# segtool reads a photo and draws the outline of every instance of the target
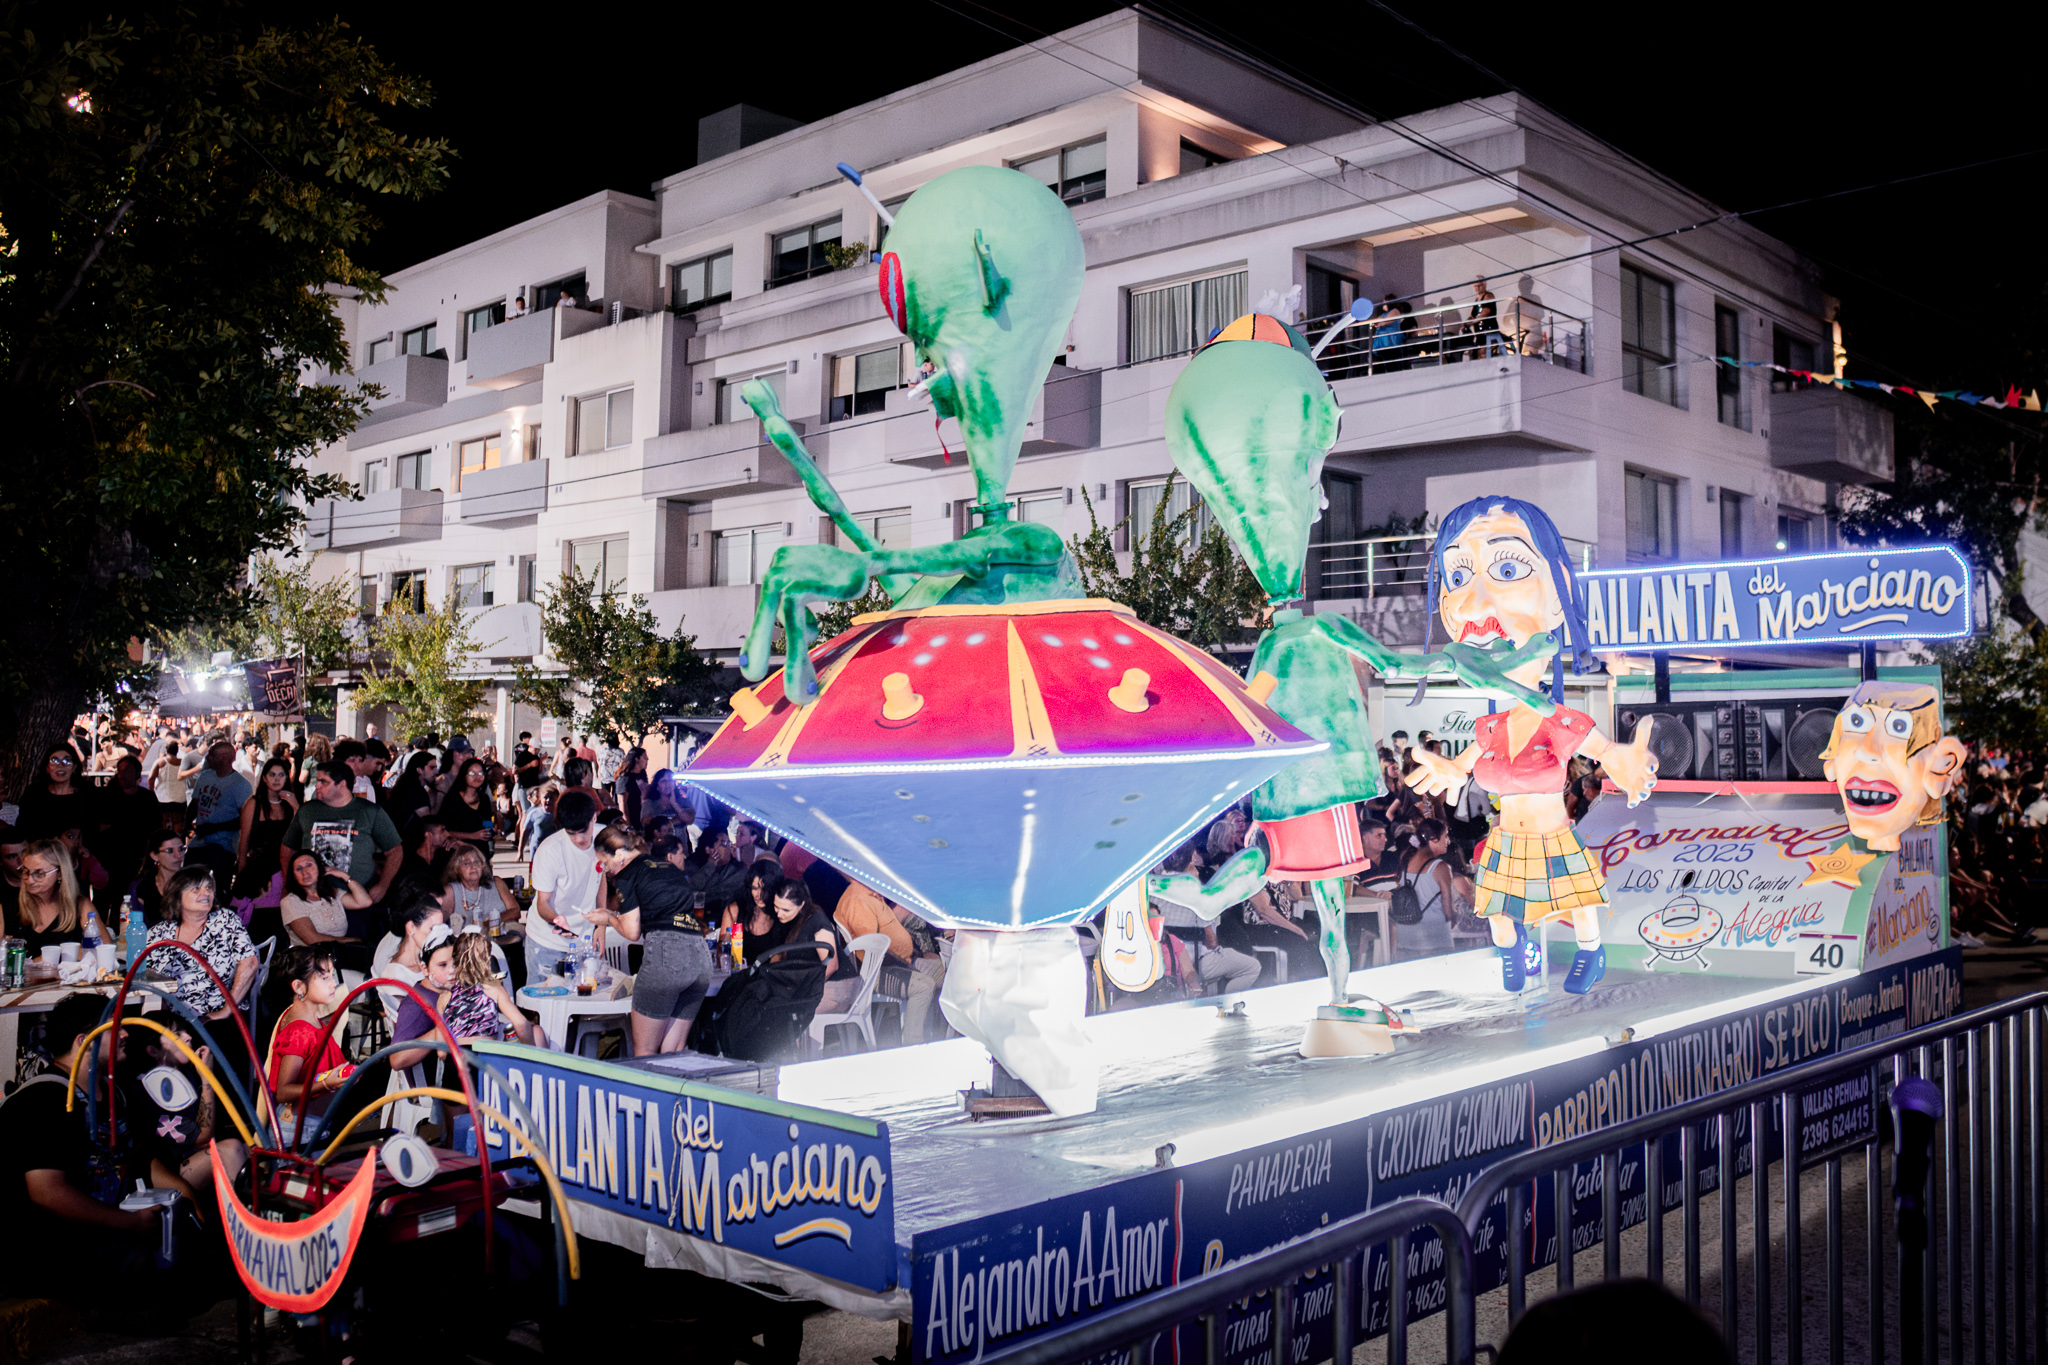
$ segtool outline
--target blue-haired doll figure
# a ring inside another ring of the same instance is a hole
[[[1581,752],[1596,760],[1634,806],[1655,787],[1656,759],[1647,751],[1652,727],[1640,726],[1634,744],[1620,745],[1600,733],[1588,715],[1562,705],[1564,654],[1569,650],[1575,674],[1590,662],[1584,598],[1561,539],[1549,517],[1535,506],[1506,496],[1486,496],[1464,503],[1442,518],[1434,544],[1429,586],[1451,641],[1481,647],[1506,638],[1519,647],[1546,635],[1557,647],[1508,670],[1507,676],[1535,690],[1548,678],[1555,709],[1548,717],[1521,701],[1476,721],[1474,741],[1454,759],[1411,750],[1422,770],[1411,781],[1414,789],[1455,803],[1468,780],[1501,797],[1501,821],[1475,854],[1478,914],[1487,918],[1502,959],[1504,988],[1515,993],[1524,988],[1529,928],[1569,917],[1578,946],[1563,989],[1583,994],[1605,974],[1599,911],[1607,902],[1603,870],[1578,840],[1562,797],[1570,758]]]

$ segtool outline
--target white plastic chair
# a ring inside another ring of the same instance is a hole
[[[809,1027],[809,1037],[822,1050],[826,1028],[846,1026],[857,1028],[863,1037],[867,1050],[874,1050],[875,1042],[871,1013],[874,992],[891,942],[886,934],[876,933],[853,938],[847,950],[860,958],[860,987],[845,1012],[835,1014],[817,1013]]]

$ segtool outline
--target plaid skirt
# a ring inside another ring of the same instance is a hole
[[[1571,828],[1551,835],[1524,835],[1495,830],[1488,836],[1475,856],[1477,895],[1476,913],[1481,916],[1503,915],[1531,926],[1568,916],[1575,907],[1607,903],[1604,875],[1598,863],[1587,853]]]

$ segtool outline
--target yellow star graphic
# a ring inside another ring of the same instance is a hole
[[[1852,889],[1859,887],[1862,867],[1879,856],[1875,853],[1855,853],[1848,840],[1821,856],[1808,859],[1811,874],[1801,883],[1802,887],[1837,882]]]

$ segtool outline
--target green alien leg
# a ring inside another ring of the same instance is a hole
[[[1247,900],[1264,887],[1268,865],[1268,855],[1263,845],[1255,841],[1221,865],[1206,884],[1185,873],[1153,876],[1148,881],[1148,892],[1154,897],[1186,906],[1206,920],[1214,921],[1232,906]]]
[[[1331,1004],[1346,1005],[1350,965],[1348,942],[1346,936],[1345,879],[1338,878],[1316,881],[1312,886],[1320,923],[1320,945],[1331,993]]]

